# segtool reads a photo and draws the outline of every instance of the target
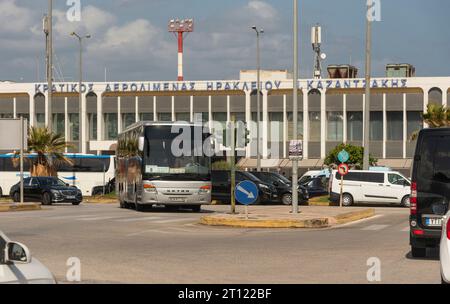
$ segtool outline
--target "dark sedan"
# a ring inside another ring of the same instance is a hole
[[[286,205],[292,205],[292,186],[291,181],[282,175],[278,173],[272,172],[266,172],[262,171],[260,172],[250,172],[254,175],[263,181],[274,186],[277,192],[277,197],[273,198],[273,202],[282,203]],[[298,194],[299,202],[307,202],[309,198],[309,194],[305,187],[298,185]]]
[[[44,205],[50,205],[54,203],[71,203],[74,205],[79,205],[82,201],[82,193],[78,188],[70,186],[59,179],[55,177],[29,177],[24,179],[24,201],[40,201]],[[11,187],[10,194],[11,198],[16,202],[20,202],[20,182]]]

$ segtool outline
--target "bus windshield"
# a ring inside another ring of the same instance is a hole
[[[187,134],[189,140],[184,141],[181,145],[173,142],[179,137],[182,131],[172,133],[172,126],[147,126],[145,129],[145,145],[143,163],[143,169],[145,178],[171,180],[169,179],[183,180],[210,179],[210,158],[203,153],[203,142],[209,135],[200,132],[203,130],[195,130],[195,128],[203,128],[193,126],[187,127],[191,134]],[[200,141],[194,143],[194,135],[195,131],[202,135]],[[177,151],[172,151],[172,149],[182,149],[183,153],[178,152],[180,156],[177,155]],[[199,147],[198,151],[194,151],[194,147]]]

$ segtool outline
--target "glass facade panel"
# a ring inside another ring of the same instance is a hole
[[[158,121],[168,121],[168,122],[172,121],[172,113],[158,113]]]
[[[104,124],[105,135],[104,133],[105,140],[115,140],[117,139],[118,131],[118,119],[117,114],[113,113],[108,113],[104,114],[104,120],[105,126]]]
[[[287,115],[287,125],[288,135],[288,139],[289,141],[292,137],[293,139],[293,114],[292,112],[288,112]],[[298,122],[297,129],[299,137],[299,138],[303,138],[303,112],[299,112],[298,115],[297,120]]]
[[[410,141],[414,133],[422,129],[423,125],[422,112],[414,111],[411,111],[407,112],[407,139]]]
[[[277,112],[271,112],[273,113],[269,113],[269,117],[268,136],[269,141],[278,142],[282,142],[283,140],[283,113]]]
[[[135,113],[124,113],[126,114],[122,114],[122,128],[123,130],[134,123],[135,123]]]
[[[140,120],[143,121],[152,121],[154,120],[154,116],[153,113],[140,113]]]
[[[357,111],[359,112],[347,112],[347,140],[350,141],[362,141],[363,135],[363,112]]]
[[[390,111],[392,112],[387,112],[387,140],[392,141],[402,141],[403,139],[403,112],[397,111]]]
[[[65,133],[65,117],[64,113],[57,113],[53,114],[53,119],[52,123],[54,132],[58,134],[64,135]]]
[[[309,112],[309,135],[309,140],[315,142],[320,142],[321,140],[321,117],[320,112]]]
[[[79,114],[77,113],[70,113],[69,116],[69,141],[78,141],[79,139]]]
[[[382,141],[383,139],[383,112],[381,111],[375,111],[370,113],[370,140],[375,141]]]
[[[327,140],[330,141],[343,141],[343,112],[338,111],[340,112],[327,112]]]
[[[89,131],[89,140],[97,140],[97,114],[96,114],[90,113],[92,114],[88,114],[88,121],[89,127],[88,125]]]

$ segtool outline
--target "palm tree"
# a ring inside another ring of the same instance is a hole
[[[64,155],[65,149],[73,146],[66,143],[64,136],[63,135],[51,132],[48,128],[31,127],[29,128],[28,141],[28,151],[25,153],[36,153],[38,156],[32,158],[28,158],[31,164],[30,171],[31,176],[57,176],[57,166],[61,164],[73,164],[72,160]],[[16,162],[19,158],[15,158]]]
[[[450,126],[450,109],[443,105],[432,102],[427,105],[427,109],[426,113],[422,114],[423,121],[431,128],[435,128],[448,127]],[[410,138],[413,140],[417,139],[419,131],[415,131]]]
[[[430,128],[448,127],[450,124],[450,109],[449,109],[445,106],[439,104],[433,103],[429,103],[427,106],[427,112],[423,114],[423,116],[424,122],[428,124]]]

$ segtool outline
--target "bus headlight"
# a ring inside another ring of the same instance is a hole
[[[152,184],[144,184],[143,187],[146,192],[151,193],[155,193],[157,192],[156,187]]]
[[[199,193],[200,194],[207,194],[211,192],[211,185],[205,185],[201,187],[200,186]]]

